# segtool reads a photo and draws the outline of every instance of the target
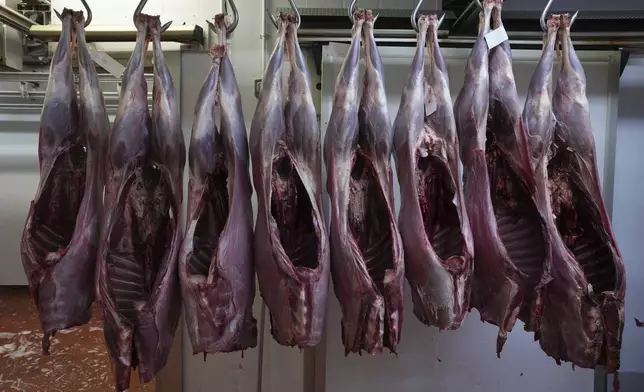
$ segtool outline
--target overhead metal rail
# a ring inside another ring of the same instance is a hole
[[[587,12],[581,11],[576,21],[572,35],[573,43],[581,49],[624,49],[632,51],[641,51],[644,47],[644,13],[627,15],[622,12],[609,13]],[[298,39],[300,43],[308,45],[326,44],[330,42],[349,42],[351,38],[351,24],[347,17],[345,8],[322,9],[318,8],[300,8],[301,25],[298,31]],[[420,10],[424,14],[430,13],[445,14],[445,19],[438,33],[440,45],[447,47],[462,47],[475,43],[478,20],[474,11],[467,11],[459,16],[450,10]],[[376,42],[392,45],[414,45],[416,41],[416,33],[411,27],[409,19],[412,10],[378,10],[379,17],[374,32]],[[539,13],[532,11],[523,12],[515,11],[504,12],[504,24],[512,45],[525,48],[543,48],[543,34],[539,25]],[[275,12],[289,12],[291,8],[277,8]]]
[[[47,83],[49,80],[49,72],[0,72],[0,82],[23,83]],[[99,82],[104,83],[116,83],[120,81],[115,79],[113,75],[106,73],[99,73],[98,75]],[[153,73],[145,73],[144,78],[150,83],[153,79]],[[74,78],[79,78],[75,73]]]
[[[620,32],[594,32],[578,33],[573,35],[573,44],[582,48],[592,48],[601,47],[601,49],[644,49],[644,31],[628,33]],[[327,29],[299,28],[298,33],[298,41],[303,44],[325,44],[331,42],[351,42],[351,31],[343,29]],[[417,33],[412,29],[374,29],[374,37],[378,43],[415,45],[417,41]],[[543,44],[541,33],[525,31],[507,31],[511,45],[517,45],[541,48]],[[449,30],[440,29],[438,33],[440,45],[447,47],[458,47],[475,44],[476,37],[464,35],[450,35]]]
[[[136,42],[137,31],[135,27],[125,26],[106,26],[90,25],[85,29],[86,40],[89,42]],[[161,34],[161,41],[168,41],[183,43],[193,43],[204,44],[204,31],[200,26],[192,25],[180,25],[178,26],[171,26]],[[28,35],[46,41],[57,41],[60,36],[62,25],[33,25],[27,33]]]

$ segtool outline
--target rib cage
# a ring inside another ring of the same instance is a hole
[[[138,263],[133,253],[110,253],[107,258],[108,264],[108,273],[110,281],[110,287],[117,307],[122,316],[132,323],[135,323],[135,310],[134,306],[135,302],[145,301],[147,296],[144,287],[143,282],[145,278],[145,273],[142,265]]]
[[[349,211],[348,211],[350,231],[357,243],[370,276],[381,294],[383,295],[385,271],[393,268],[393,246],[387,206],[368,158],[358,151],[355,158],[351,173]]]
[[[437,254],[441,259],[445,260],[453,256],[456,256],[462,253],[463,241],[462,233],[459,226],[455,225],[443,226],[445,227],[438,226],[430,240]]]
[[[593,243],[579,244],[575,246],[569,247],[575,256],[576,259],[580,264],[586,276],[586,278],[596,292],[602,292],[614,290],[616,275],[613,263],[613,257],[609,248],[602,242],[595,242]]]
[[[193,238],[193,250],[189,264],[189,272],[193,275],[206,276],[208,275],[211,259],[211,252],[214,247],[209,241],[196,236]]]
[[[418,181],[417,188],[421,212],[426,234],[434,250],[440,259],[445,260],[453,256],[460,255],[463,250],[463,237],[457,210],[453,201],[455,196],[454,187],[446,167],[440,160],[432,156],[423,158],[417,153],[418,164],[416,169]]]
[[[227,180],[228,172],[225,166],[223,154],[221,153],[217,167],[214,172],[206,181],[207,185],[203,197],[203,210],[198,221],[193,240],[193,250],[192,255],[188,263],[189,273],[193,275],[207,276],[212,261],[213,253],[218,247],[220,236],[227,222],[229,211],[229,198],[227,184]]]
[[[71,240],[74,231],[76,218],[85,193],[86,169],[86,153],[83,145],[75,144],[68,147],[66,151],[57,158],[50,172],[50,176],[41,196],[36,204],[31,234],[33,239],[31,243],[36,256],[40,259],[46,258],[48,254],[66,248]]]
[[[542,272],[542,262],[545,250],[542,246],[533,246],[536,239],[541,239],[543,236],[541,228],[537,223],[539,218],[528,219],[517,216],[515,212],[508,208],[501,207],[494,210],[497,221],[497,227],[499,235],[514,265],[530,279],[534,281],[539,278]]]
[[[303,236],[299,243],[296,247],[291,250],[291,259],[294,265],[307,267],[309,268],[313,268],[313,262],[316,256],[314,252],[317,250],[317,236],[314,234],[308,234],[310,235]]]
[[[371,247],[366,250],[363,255],[369,274],[379,289],[381,294],[383,293],[383,284],[386,270],[391,268],[392,263],[390,255],[391,255],[393,250],[392,247],[391,236],[387,234],[383,234],[377,242],[371,244]]]
[[[541,217],[534,202],[525,185],[506,160],[505,155],[494,142],[494,136],[488,138],[487,154],[491,197],[497,223],[497,232],[512,262],[527,278],[532,286],[540,279],[543,269],[543,261],[546,256],[546,245],[543,232]],[[525,293],[530,296],[530,289]]]
[[[48,253],[65,247],[69,240],[55,232],[45,224],[40,224],[32,233],[32,238],[31,245],[35,256],[41,259],[45,259]]]
[[[165,246],[167,242],[163,235],[172,235],[175,226],[170,223],[168,214],[169,210],[168,189],[164,174],[152,166],[146,166],[134,172],[124,189],[122,199],[123,209],[114,226],[107,256],[107,269],[111,292],[118,310],[133,325],[136,321],[136,303],[147,301],[153,289],[160,264],[166,251]],[[160,242],[164,248],[158,247]]]
[[[594,222],[600,222],[598,211],[593,211],[592,202],[586,199],[583,192],[566,171],[572,170],[566,165],[567,159],[553,159],[549,167],[553,196],[553,211],[556,217],[557,228],[567,247],[571,250],[581,267],[588,282],[596,293],[615,290],[617,276],[613,253],[605,240],[601,238],[595,227]]]
[[[318,262],[317,253],[318,239],[314,229],[312,209],[312,204],[305,187],[293,163],[287,153],[283,152],[273,159],[273,164],[271,202],[271,214],[277,224],[281,243],[292,264],[297,267],[303,267],[313,269],[317,268]]]

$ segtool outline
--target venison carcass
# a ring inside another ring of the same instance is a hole
[[[372,354],[379,353],[386,347],[395,353],[400,337],[403,313],[404,262],[402,244],[395,219],[390,159],[393,142],[393,133],[387,109],[386,94],[384,90],[383,68],[373,34],[374,16],[370,10],[355,12],[352,41],[336,82],[333,106],[326,135],[325,150],[328,180],[327,185],[331,201],[331,232],[332,272],[335,292],[342,310],[342,340],[345,347],[345,354],[367,352]],[[358,102],[358,81],[361,36],[364,40],[366,68],[362,100]]]
[[[467,209],[474,239],[475,259],[472,305],[478,309],[482,319],[499,327],[497,342],[497,355],[499,355],[507,338],[507,333],[512,330],[522,306],[527,329],[535,329],[532,313],[538,313],[533,292],[540,292],[548,259],[546,244],[548,240],[543,221],[536,206],[534,176],[530,166],[527,145],[521,122],[521,110],[512,71],[509,45],[505,43],[489,51],[484,37],[490,30],[492,13],[495,27],[500,27],[501,0],[486,0],[481,15],[479,36],[468,62],[466,80],[455,105],[456,121],[461,137],[461,153],[464,170],[464,190]]]
[[[99,302],[104,323],[105,339],[114,366],[117,390],[128,389],[131,369],[138,367],[141,382],[149,382],[165,365],[179,321],[181,302],[177,269],[177,259],[181,237],[180,214],[182,199],[182,178],[185,161],[185,149],[174,87],[160,45],[160,17],[138,14],[135,19],[137,30],[136,46],[123,76],[123,89],[109,147],[107,169],[108,181],[105,198],[106,218],[102,229],[97,278]],[[149,114],[147,99],[147,84],[144,77],[144,58],[151,38],[154,51],[154,102],[152,119]]]
[[[227,352],[255,347],[257,343],[257,327],[252,311],[255,289],[252,248],[252,215],[248,144],[239,91],[227,50],[227,34],[224,13],[214,17],[219,31],[220,44],[213,47],[211,52],[213,63],[200,92],[195,111],[195,118],[189,150],[190,175],[188,201],[188,222],[179,263],[179,272],[188,330],[194,353],[205,353]],[[220,110],[221,124],[218,130],[216,113]]]
[[[548,18],[546,38],[542,55],[531,81],[522,117],[526,136],[531,154],[531,166],[535,173],[535,180],[538,207],[546,222],[550,240],[549,249],[550,258],[544,279],[553,275],[557,281],[548,283],[545,288],[548,294],[540,293],[539,299],[542,314],[544,309],[544,302],[548,304],[550,295],[559,290],[563,290],[563,295],[568,292],[567,283],[571,281],[552,270],[553,267],[559,269],[563,266],[575,264],[574,257],[568,250],[559,235],[553,216],[548,178],[548,163],[554,136],[555,118],[552,109],[552,83],[555,47],[557,40],[557,35],[560,25],[560,15],[552,15]],[[562,321],[572,319],[573,315],[563,319],[548,311],[542,317],[536,330],[536,338],[545,338],[545,344],[549,344],[554,341],[550,336],[557,333],[558,327]],[[570,333],[579,333],[579,330],[571,330]],[[552,308],[549,304],[546,308]],[[576,321],[581,322],[581,318]]]
[[[109,124],[97,75],[85,42],[83,13],[65,9],[62,14],[62,29],[60,39],[51,64],[49,81],[41,118],[38,147],[41,177],[35,198],[31,204],[21,243],[21,254],[31,293],[36,304],[43,333],[42,349],[45,354],[49,353],[49,339],[58,331],[87,323],[91,316],[91,305],[95,297],[94,282],[103,186],[102,149],[109,132]],[[78,106],[71,61],[74,46],[79,46],[81,100]]]
[[[303,348],[318,345],[323,331],[329,278],[329,245],[322,205],[321,148],[318,125],[310,91],[308,71],[297,38],[297,17],[290,14],[280,14],[276,43],[265,74],[257,108],[252,122],[250,139],[254,185],[258,196],[258,212],[255,230],[255,259],[260,291],[271,316],[271,333],[279,344]],[[290,68],[288,83],[288,100],[284,102],[282,90],[283,51],[287,52]]]
[[[543,289],[550,279],[548,274],[549,262],[548,246],[550,241],[544,218],[540,214],[537,204],[537,191],[535,185],[535,175],[530,159],[530,152],[522,118],[522,106],[519,100],[512,67],[511,49],[507,40],[490,50],[490,102],[486,146],[491,195],[499,235],[511,262],[521,277],[519,290],[524,294],[519,317],[525,324],[525,330],[537,331],[541,305],[541,297]],[[503,27],[501,16],[503,0],[496,0],[492,15],[492,30]],[[487,284],[486,272],[480,271],[483,278],[482,285]]]
[[[618,371],[622,332],[624,324],[625,270],[604,204],[601,191],[587,97],[585,73],[570,41],[570,16],[566,14],[561,17],[559,39],[563,48],[562,64],[552,102],[552,109],[556,123],[554,130],[542,131],[542,155],[548,154],[547,175],[550,194],[552,227],[558,231],[557,244],[553,249],[552,281],[547,287],[543,305],[543,315],[540,332],[540,343],[543,350],[557,361],[569,361],[580,367],[592,368],[596,365],[603,365],[608,373]],[[550,125],[547,112],[526,113],[527,120]],[[540,73],[550,72],[538,69],[533,79],[541,77]],[[543,99],[538,96],[530,100],[526,104]]]
[[[399,110],[394,125],[394,138],[398,176],[400,185],[401,201],[399,224],[405,254],[405,273],[411,287],[415,316],[426,325],[434,325],[441,329],[455,329],[459,327],[469,309],[470,283],[472,272],[473,241],[463,200],[463,192],[458,167],[458,143],[446,66],[439,47],[437,38],[438,22],[436,15],[420,17],[418,23],[418,43],[407,84],[403,91]],[[424,50],[429,29],[428,51],[430,56],[430,64],[427,80],[424,79]]]

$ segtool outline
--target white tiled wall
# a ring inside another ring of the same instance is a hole
[[[620,81],[620,90],[619,113],[617,129],[615,176],[613,214],[613,226],[626,268],[627,283],[626,304],[626,325],[623,336],[622,363],[622,371],[644,374],[644,328],[635,327],[634,317],[644,321],[644,263],[642,263],[642,233],[644,233],[644,181],[644,163],[641,157],[644,144],[644,104],[642,100],[644,93],[644,56],[639,55],[631,57]],[[633,391],[640,391],[644,387],[641,381]]]

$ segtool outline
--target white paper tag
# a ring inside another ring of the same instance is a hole
[[[434,100],[433,96],[429,101],[425,103],[424,107],[425,111],[425,117],[429,116],[435,112],[436,112],[437,108],[437,103],[435,98]]]
[[[485,38],[488,48],[491,49],[495,47],[508,40],[508,36],[506,31],[503,26],[502,26],[485,35]]]
[[[106,53],[97,51],[90,49],[90,55],[96,64],[97,64],[108,72],[116,78],[120,80],[122,75],[125,70],[125,66],[124,66]]]

